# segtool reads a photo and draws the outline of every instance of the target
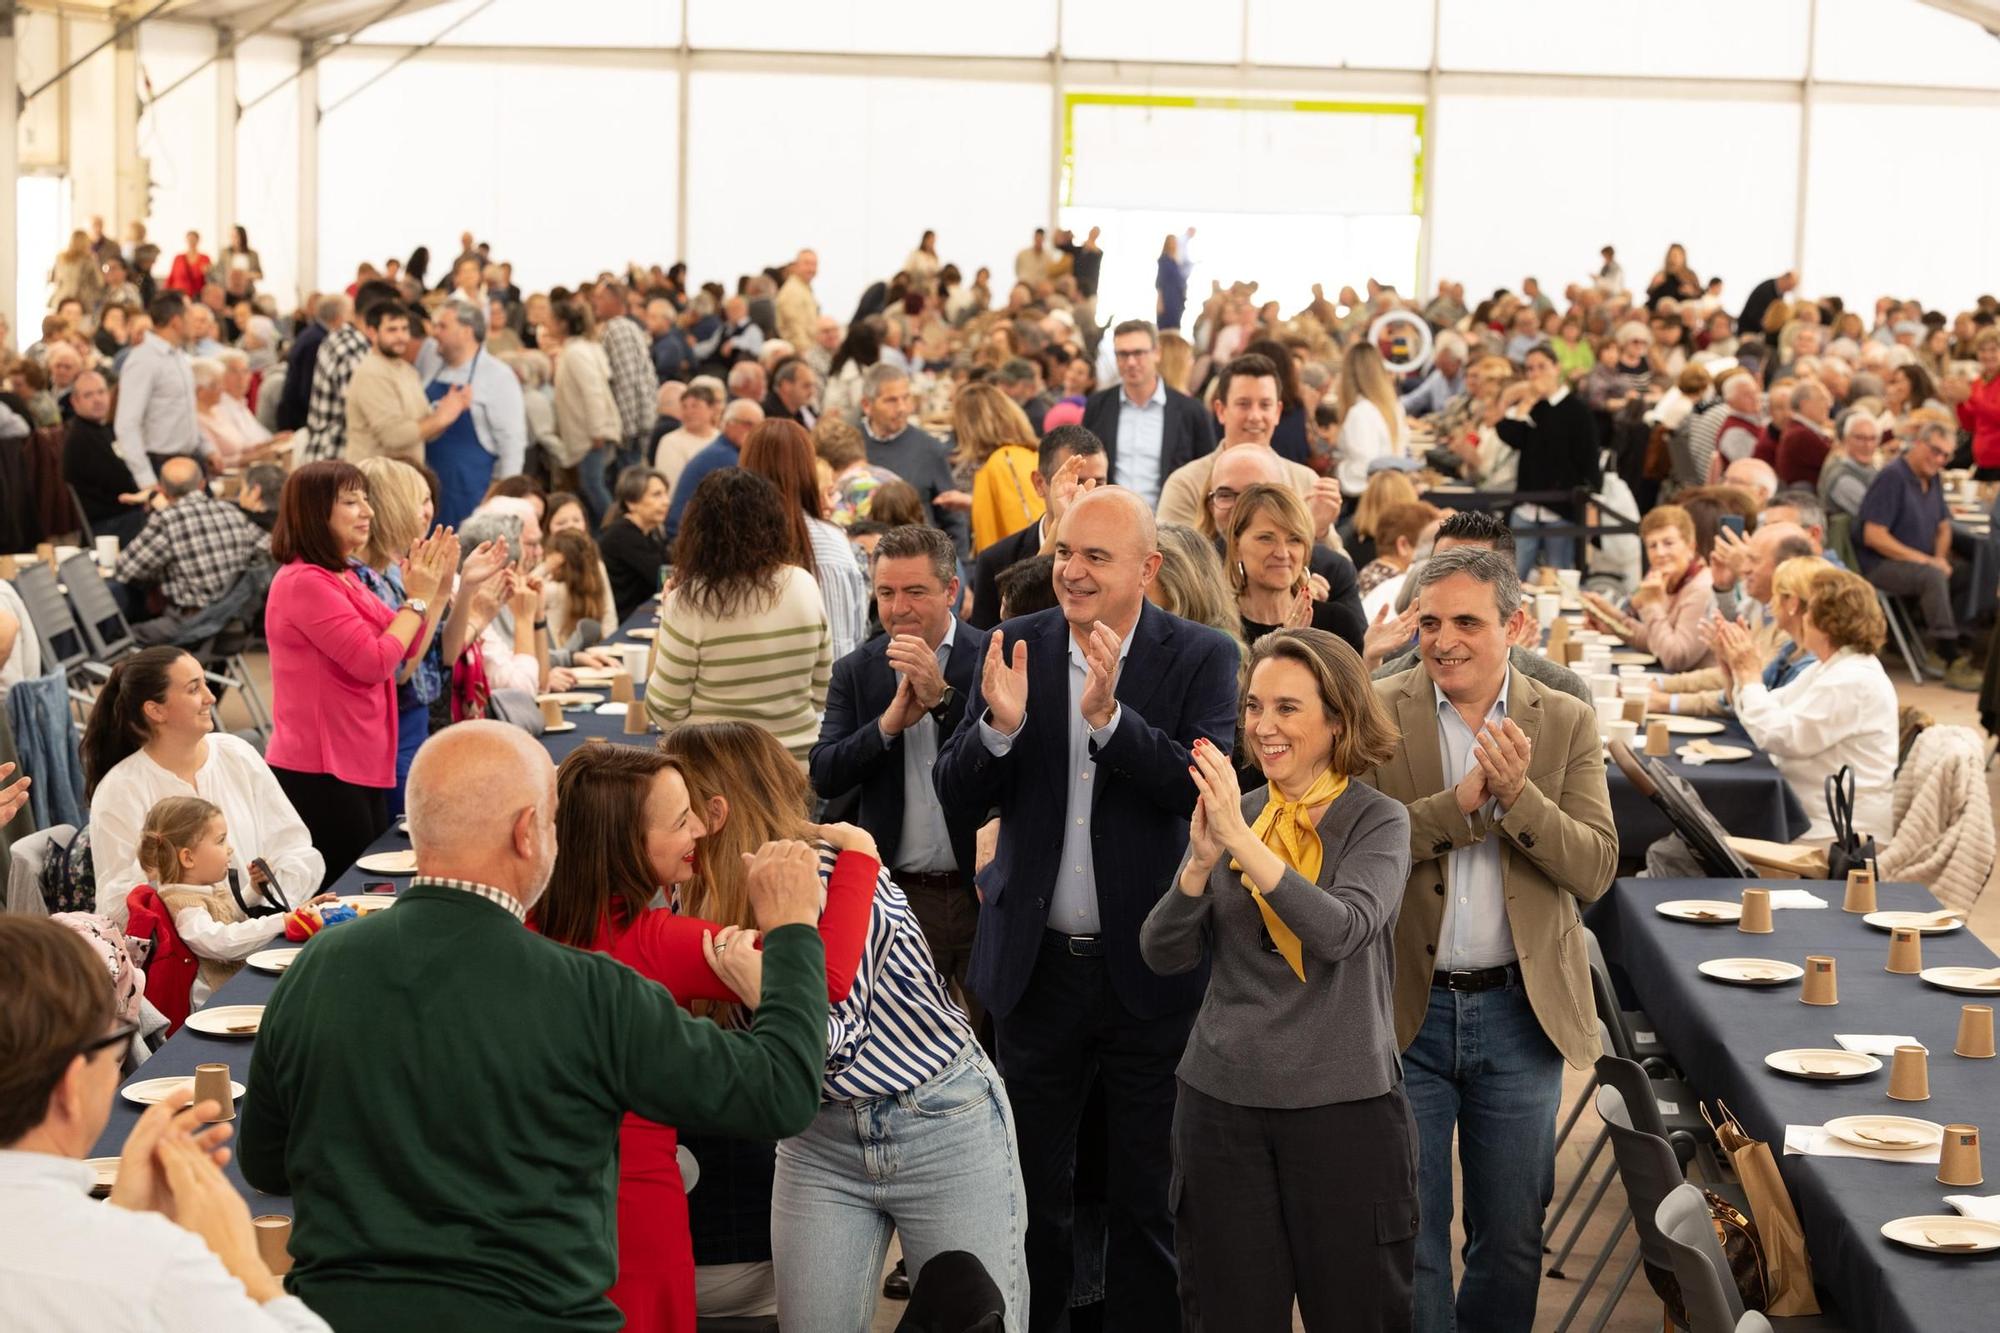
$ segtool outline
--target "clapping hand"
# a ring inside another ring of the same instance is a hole
[[[1656,568],[1647,572],[1630,599],[1632,606],[1638,609],[1657,602],[1664,602],[1667,597],[1664,572]]]
[[[1365,630],[1363,650],[1364,663],[1371,672],[1392,655],[1401,651],[1407,646],[1417,631],[1418,611],[1415,602],[1399,614],[1394,614],[1392,605],[1386,603],[1379,609],[1374,622]]]
[[[1287,606],[1282,628],[1299,629],[1309,627],[1312,621],[1313,607],[1313,599],[1309,585],[1301,584],[1296,591],[1291,603]]]
[[[1511,808],[1519,797],[1526,781],[1533,745],[1511,717],[1498,722],[1485,724],[1475,741],[1474,753],[1479,769],[1484,775],[1487,790],[1504,811]]]
[[[1754,557],[1748,541],[1731,527],[1720,527],[1717,531],[1709,559],[1709,566],[1714,587],[1719,590],[1732,589],[1750,565]]]
[[[1731,677],[1734,686],[1741,686],[1759,680],[1761,673],[1761,655],[1746,628],[1736,622],[1717,620],[1712,643],[1717,657]]]
[[[1211,868],[1225,851],[1233,851],[1251,836],[1241,811],[1241,792],[1230,755],[1203,737],[1193,744],[1189,770],[1197,788],[1203,838],[1215,851],[1208,863]]]
[[[155,1151],[162,1139],[171,1135],[192,1136],[197,1149],[210,1155],[218,1166],[226,1165],[232,1153],[224,1146],[234,1129],[227,1123],[201,1128],[207,1117],[220,1113],[220,1107],[212,1101],[194,1105],[191,1081],[162,1098],[143,1113],[122,1146],[118,1175],[110,1195],[110,1203],[134,1211],[155,1211],[174,1219],[174,1195],[167,1189]]]
[[[895,736],[914,725],[942,700],[945,687],[934,652],[921,636],[904,634],[893,637],[886,651],[887,662],[898,675],[897,687],[891,702],[882,715],[880,726],[885,736]]]
[[[1116,709],[1114,690],[1122,642],[1119,636],[1101,621],[1096,621],[1084,645],[1087,673],[1087,680],[1080,701],[1080,711],[1087,724],[1095,731],[1109,724]],[[1310,600],[1306,600],[1308,619],[1310,614]]]
[[[282,1287],[261,1259],[247,1202],[197,1141],[182,1133],[168,1133],[159,1139],[154,1153],[172,1201],[174,1220],[183,1228],[199,1236],[228,1271],[240,1281],[251,1298],[260,1304],[284,1295]]]
[[[988,650],[983,666],[981,688],[992,728],[1004,735],[1011,735],[1019,729],[1024,718],[1028,698],[1027,647],[1025,640],[1016,640],[1010,661],[1006,652],[1003,634],[997,632],[990,636]]]
[[[488,541],[480,544],[466,557],[460,571],[461,583],[475,587],[485,583],[506,568],[509,558],[507,545],[498,541]]]
[[[1315,534],[1322,534],[1331,529],[1337,524],[1344,501],[1337,479],[1329,476],[1320,476],[1315,478],[1311,492],[1306,498],[1307,507],[1313,521]]]
[[[401,565],[404,589],[407,599],[428,601],[434,599],[443,581],[456,565],[458,554],[458,540],[450,528],[442,528],[433,534],[416,538]]]
[[[517,625],[525,624],[530,625],[540,618],[542,603],[542,586],[539,579],[523,569],[512,573],[511,591],[508,600]]]
[[[0,785],[0,825],[8,823],[27,801],[32,780],[24,776],[6,785]],[[0,781],[16,771],[16,765],[12,763],[0,763]]]
[[[1078,497],[1096,487],[1099,483],[1093,478],[1080,478],[1082,459],[1080,455],[1070,454],[1063,462],[1048,483],[1047,492],[1048,531],[1052,534],[1059,529],[1061,521]]]

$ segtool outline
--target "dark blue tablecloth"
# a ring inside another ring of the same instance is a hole
[[[255,1095],[247,1079],[254,1039],[210,1037],[183,1027],[144,1063],[129,1082],[193,1074],[197,1064],[219,1062],[230,1064],[232,1078],[246,1086],[245,1098]],[[613,743],[653,744],[654,736],[625,735],[623,716],[598,716],[587,708],[564,714],[578,725],[574,731],[543,736],[543,744],[555,762],[594,737]],[[207,1006],[265,1004],[279,978],[245,968],[216,991]],[[143,1110],[121,1095],[114,1099],[111,1115],[92,1156],[116,1156]],[[253,1213],[293,1213],[291,1198],[264,1194],[249,1187],[232,1160],[226,1172],[250,1202]],[[387,876],[351,868],[336,881],[331,891],[342,895],[363,893],[364,883],[388,880],[399,890],[408,884],[409,876]],[[648,601],[608,642],[632,642],[628,629],[652,624],[657,605]],[[410,846],[407,835],[393,828],[369,847],[366,854],[404,850]],[[281,936],[271,947],[287,947]]]
[[[1951,1054],[1962,1005],[1983,1002],[1885,971],[1889,936],[1840,910],[1844,884],[1771,881],[1772,887],[1805,887],[1830,901],[1826,910],[1777,910],[1770,935],[1744,935],[1730,926],[1687,924],[1658,915],[1654,906],[1673,897],[1737,898],[1744,884],[1738,881],[1621,879],[1587,915],[1624,990],[1640,1002],[1694,1091],[1711,1104],[1724,1101],[1747,1131],[1771,1145],[1802,1222],[1817,1284],[1828,1303],[1858,1333],[1934,1333],[2000,1327],[2000,1254],[1958,1258],[1928,1255],[1893,1245],[1878,1233],[1883,1223],[1902,1216],[1952,1212],[1943,1195],[2000,1191],[2000,1152],[1986,1152],[1987,1185],[1969,1190],[1937,1184],[1935,1166],[1782,1154],[1785,1127],[1862,1113],[1904,1114],[1942,1123],[1972,1123],[2000,1136],[2000,1060],[1969,1060]],[[1860,1081],[1819,1083],[1782,1076],[1762,1064],[1769,1052],[1794,1047],[1835,1047],[1835,1033],[1909,1034],[1929,1048],[1930,1101],[1912,1104],[1887,1099],[1887,1068]],[[1800,1004],[1798,984],[1756,990],[1711,982],[1695,970],[1702,959],[1738,956],[1768,957],[1802,964],[1808,953],[1836,958],[1839,1004],[1828,1009]],[[1993,966],[1999,959],[1967,930],[1923,937],[1925,965]],[[1935,910],[1937,901],[1919,884],[1883,884],[1877,894],[1882,910]]]
[[[1691,765],[1674,753],[1662,758],[1669,768],[1689,783],[1728,833],[1782,843],[1794,841],[1805,833],[1811,821],[1785,777],[1733,719],[1715,719],[1727,722],[1724,733],[1705,737],[1673,735],[1674,749],[1698,738],[1739,745],[1758,751],[1747,760]],[[1647,846],[1672,831],[1667,818],[1652,801],[1641,795],[1615,764],[1607,764],[1610,795],[1623,858],[1642,859]]]

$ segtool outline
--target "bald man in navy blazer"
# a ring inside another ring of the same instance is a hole
[[[1102,1080],[1108,1124],[1106,1330],[1177,1329],[1180,1319],[1168,1194],[1176,1068],[1206,984],[1206,969],[1164,979],[1152,973],[1138,954],[1139,925],[1171,882],[1184,853],[1196,792],[1187,771],[1193,742],[1204,737],[1227,751],[1236,731],[1238,650],[1227,635],[1164,613],[1144,598],[1160,562],[1152,512],[1133,492],[1110,486],[1079,497],[1062,521],[1055,547],[1058,608],[1002,623],[993,633],[963,720],[934,770],[945,810],[998,811],[1000,831],[996,858],[979,880],[984,896],[969,980],[995,1020],[996,1045],[1017,1127],[1029,1202],[1030,1333],[1063,1327],[1071,1289],[1071,1203],[1077,1126],[1092,1073]]]

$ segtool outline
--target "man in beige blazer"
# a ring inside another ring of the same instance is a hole
[[[1526,612],[1512,559],[1481,547],[1461,547],[1435,555],[1418,574],[1419,666],[1375,683],[1406,742],[1369,780],[1410,807],[1413,868],[1396,928],[1395,1022],[1421,1145],[1415,1328],[1451,1330],[1470,1331],[1532,1328],[1541,1266],[1540,1229],[1553,1188],[1554,1134],[1565,1061],[1581,1069],[1600,1054],[1578,905],[1603,894],[1614,876],[1617,844],[1594,713],[1575,699],[1509,668],[1508,643]],[[1450,1252],[1454,1130],[1459,1140],[1467,1239],[1464,1277],[1454,1301]]]

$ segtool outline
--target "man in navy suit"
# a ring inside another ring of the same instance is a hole
[[[1226,635],[1161,612],[1144,595],[1161,562],[1151,510],[1130,490],[1108,486],[1078,497],[1062,521],[1055,546],[1056,609],[1005,622],[993,633],[963,721],[935,768],[937,791],[946,810],[1000,814],[998,854],[979,880],[984,898],[969,980],[995,1021],[996,1046],[1017,1128],[1029,1203],[1030,1333],[1063,1328],[1071,1289],[1071,1205],[1077,1125],[1093,1072],[1102,1082],[1108,1131],[1105,1329],[1155,1331],[1180,1324],[1168,1189],[1176,1068],[1206,984],[1206,969],[1167,979],[1154,975],[1140,958],[1137,932],[1183,858],[1196,791],[1187,773],[1192,743],[1202,737],[1227,750],[1235,730],[1237,651]]]
[[[955,618],[960,591],[954,542],[939,529],[914,525],[894,528],[880,536],[873,561],[874,596],[884,632],[834,664],[822,729],[808,760],[812,782],[819,796],[830,799],[859,788],[858,824],[874,836],[883,860],[913,907],[938,970],[956,988],[977,1028],[981,1014],[966,983],[979,909],[972,881],[976,832],[985,810],[946,808],[936,799],[932,777],[940,746],[958,727],[983,660],[988,634]]]
[[[973,603],[967,621],[988,630],[1000,622],[999,576],[1016,563],[1038,556],[1051,541],[1065,511],[1076,495],[1108,481],[1109,460],[1101,440],[1081,425],[1065,425],[1048,432],[1039,442],[1037,470],[1032,479],[1035,491],[1047,504],[1043,517],[992,543],[977,555],[973,576]]]
[[[1111,335],[1120,383],[1092,394],[1086,401],[1083,425],[1102,440],[1111,461],[1111,480],[1138,493],[1150,507],[1158,504],[1163,483],[1176,469],[1217,448],[1216,418],[1199,401],[1167,386],[1159,373],[1158,330],[1147,320],[1128,320],[1118,324]]]

